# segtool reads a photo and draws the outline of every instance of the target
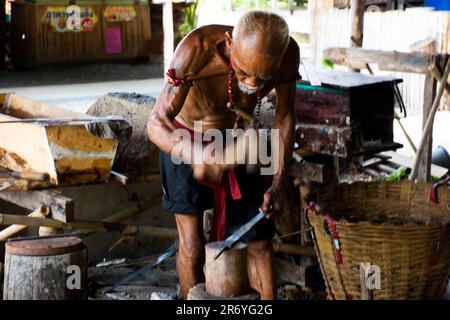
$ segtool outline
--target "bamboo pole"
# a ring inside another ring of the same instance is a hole
[[[18,224],[14,224],[0,231],[0,241],[4,241],[9,238],[28,227],[25,225]],[[50,211],[48,207],[46,206],[42,206],[42,207],[35,211],[29,214],[28,217],[44,219],[48,215]]]
[[[40,227],[42,226],[70,230],[84,230],[96,232],[115,232],[127,235],[141,234],[146,235],[172,238],[177,236],[177,230],[172,228],[167,228],[150,226],[130,225],[119,223],[98,222],[82,220],[74,221],[66,223],[48,218],[44,219],[6,214],[0,214],[0,225],[8,225],[19,224],[31,227]]]
[[[417,151],[416,158],[410,177],[410,179],[414,181],[417,177],[420,162],[424,152],[424,147],[428,139],[428,136],[432,134],[432,130],[436,113],[440,105],[440,101],[443,93],[445,89],[450,71],[450,57],[447,61],[443,76],[438,85],[438,90],[431,109],[428,116],[426,123],[424,127],[422,137]]]

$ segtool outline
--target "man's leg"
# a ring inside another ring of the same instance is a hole
[[[259,292],[262,300],[276,300],[276,280],[274,270],[274,264],[272,240],[268,239],[269,240],[256,240],[247,242],[248,250],[248,266],[247,264],[250,286]]]
[[[205,261],[205,251],[204,247],[206,242],[203,231],[203,218],[202,214],[177,214],[175,215],[179,238],[179,251],[177,263],[180,286],[183,297],[186,301],[189,290],[199,283],[205,282],[203,268]]]

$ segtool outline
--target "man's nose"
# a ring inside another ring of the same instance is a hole
[[[256,77],[247,77],[244,82],[246,86],[254,88],[257,87],[258,83],[256,82],[258,82],[258,78]]]

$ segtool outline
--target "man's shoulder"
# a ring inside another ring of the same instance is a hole
[[[296,79],[298,75],[298,71],[300,62],[300,48],[294,38],[290,37],[289,45],[283,57],[283,61],[281,67],[280,74],[283,75],[279,80],[281,82],[290,82]]]
[[[195,29],[188,34],[180,43],[175,50],[172,62],[172,67],[176,70],[180,77],[187,78],[192,77],[199,73],[217,53],[216,43],[224,39],[225,32],[232,31],[233,27],[222,25],[206,25]]]

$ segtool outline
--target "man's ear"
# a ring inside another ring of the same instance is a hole
[[[227,49],[231,50],[232,48],[232,38],[229,32],[227,30],[225,33],[225,42]]]

